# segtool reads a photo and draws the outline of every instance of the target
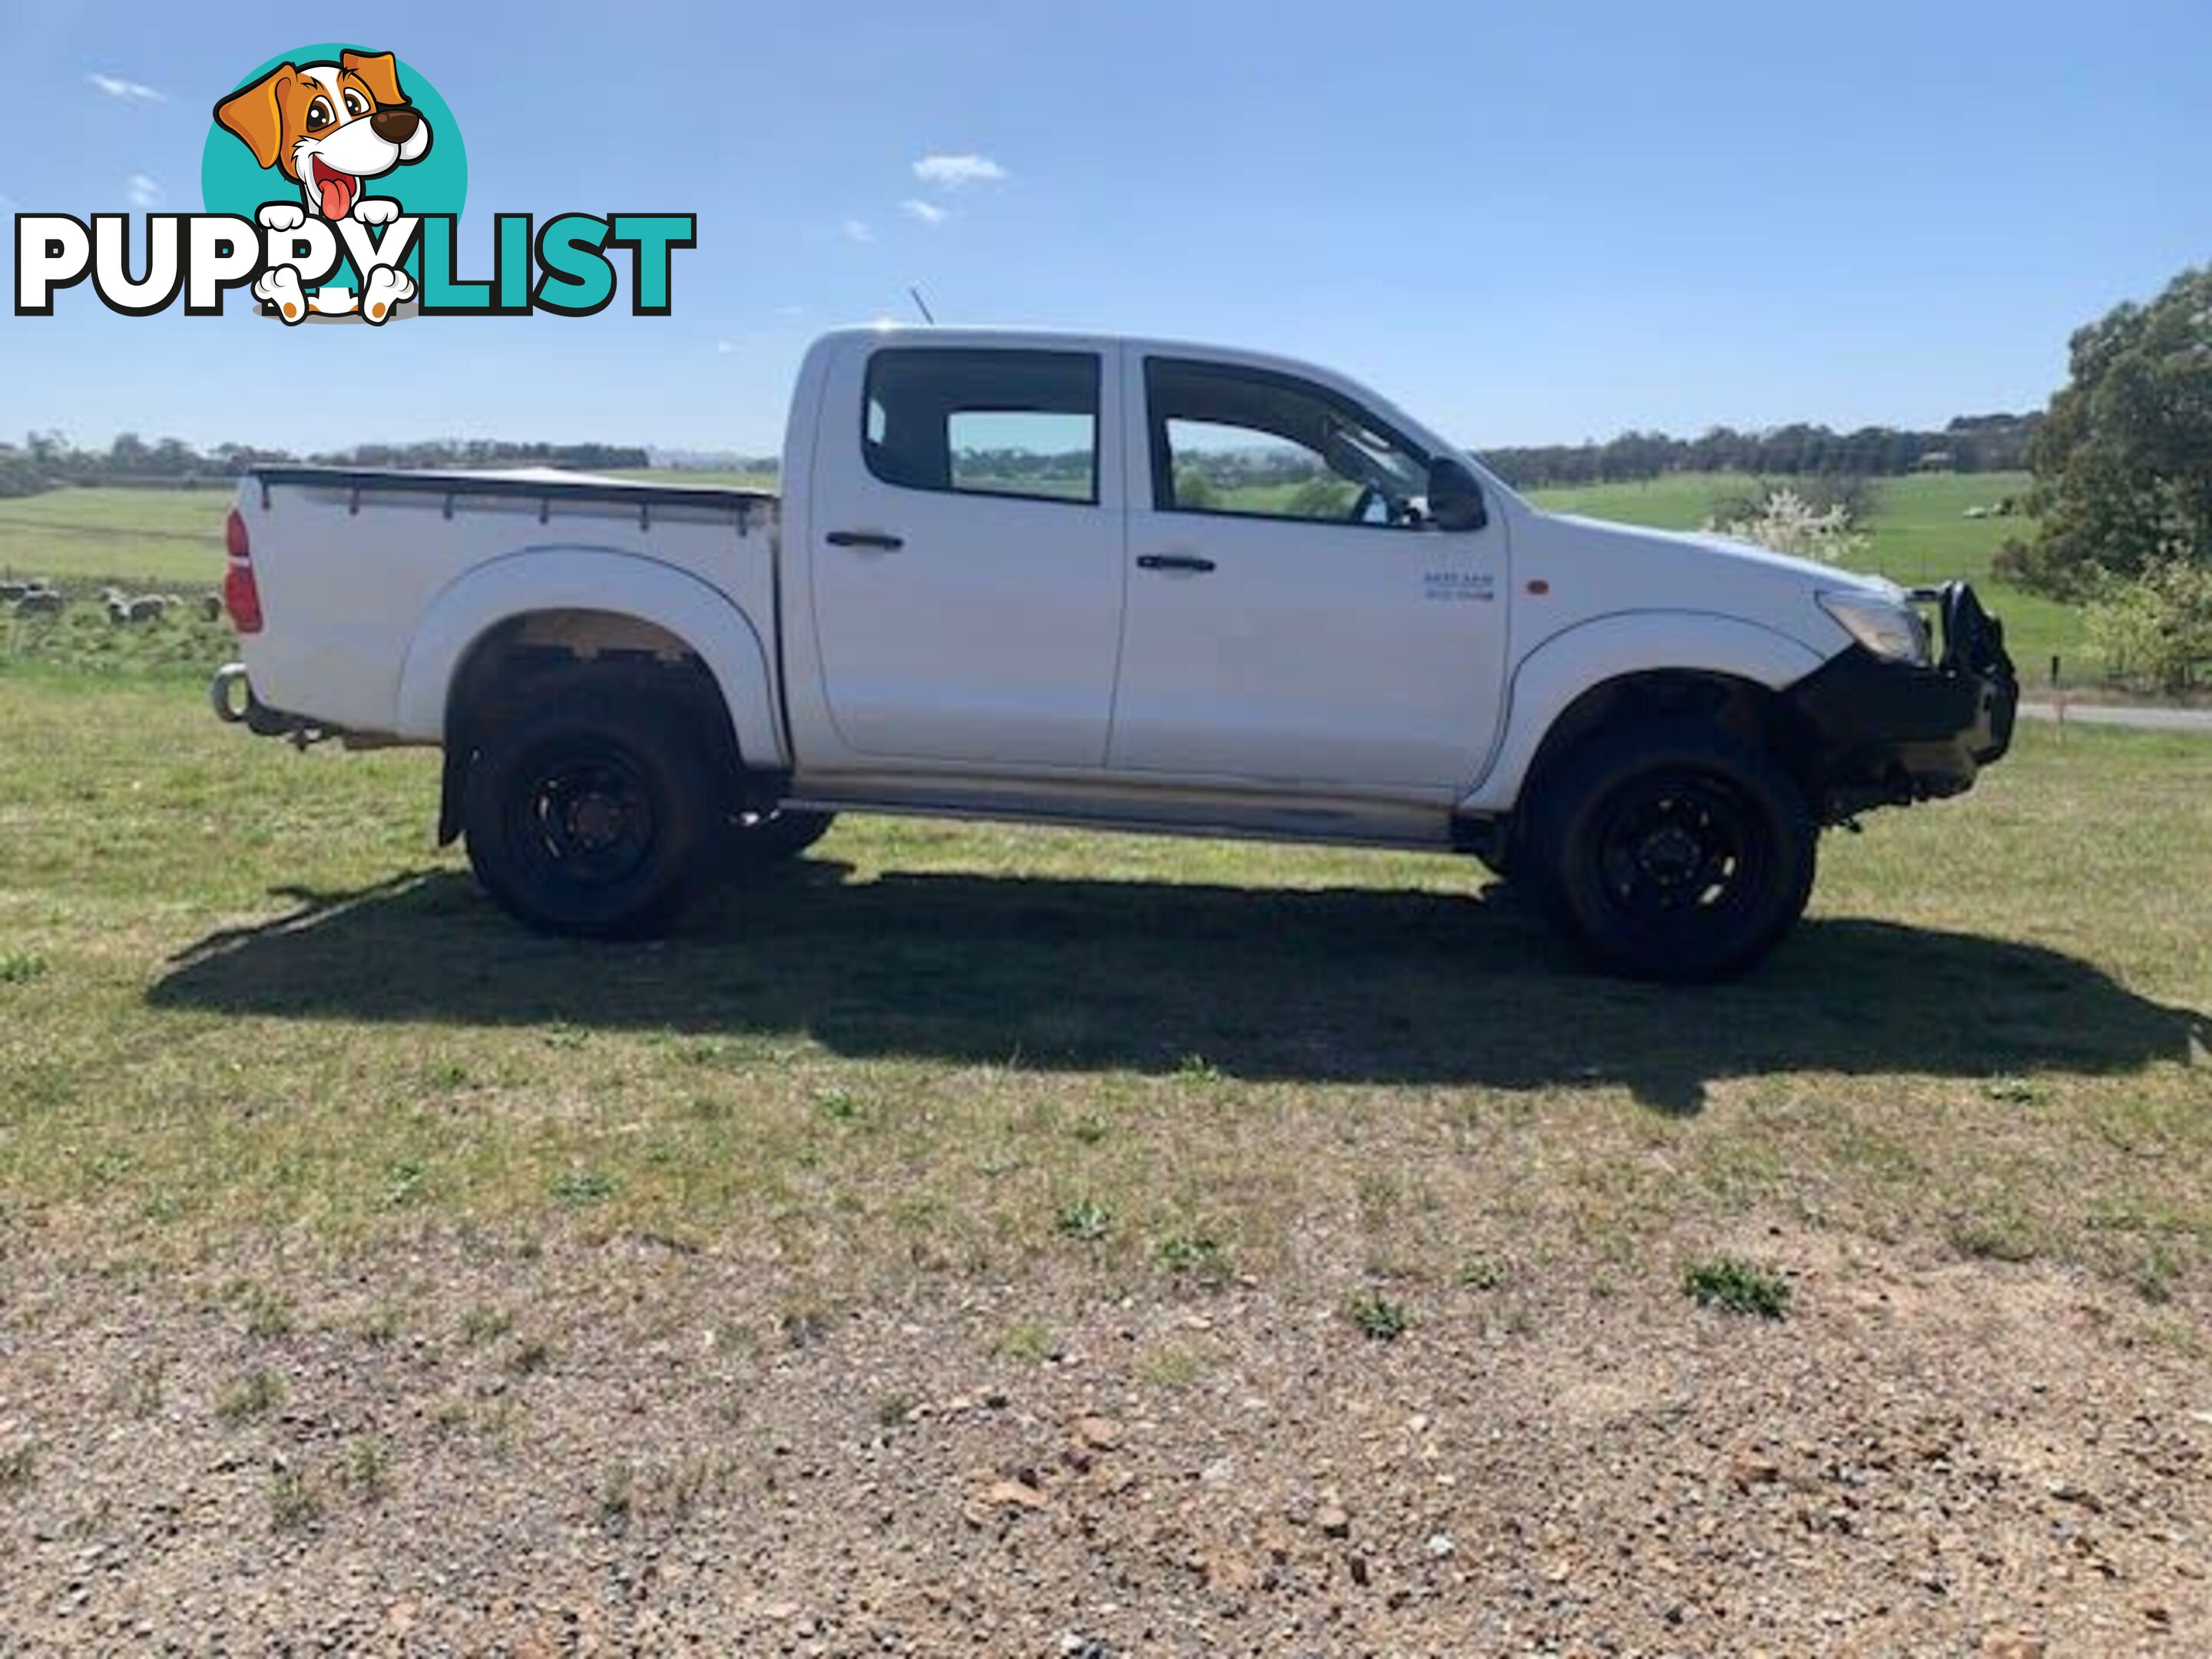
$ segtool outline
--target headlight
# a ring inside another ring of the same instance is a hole
[[[1824,592],[1817,595],[1820,605],[1856,642],[1879,659],[1926,666],[1931,659],[1929,633],[1923,617],[1908,604],[1862,592]]]

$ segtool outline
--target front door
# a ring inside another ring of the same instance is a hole
[[[1425,521],[1428,454],[1342,392],[1274,370],[1132,352],[1126,368],[1133,452],[1147,458],[1148,486],[1134,488],[1128,523],[1129,590],[1109,764],[1117,771],[1237,780],[1291,787],[1423,795],[1464,789],[1490,750],[1503,690],[1508,599],[1503,525],[1445,533]]]
[[[817,444],[807,560],[823,695],[836,733],[855,757],[1097,769],[1105,756],[1124,588],[1118,388],[1099,351],[942,346],[859,343],[831,368]]]

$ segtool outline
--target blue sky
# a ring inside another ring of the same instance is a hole
[[[906,285],[920,283],[942,319],[1216,338],[1330,362],[1474,445],[1601,439],[1626,428],[1937,422],[1957,412],[2039,405],[2063,376],[2068,333],[2122,298],[2146,296],[2212,248],[2212,4],[2176,3],[1516,3],[1202,0],[1098,5],[865,4],[378,5],[347,25],[283,22],[283,9],[9,0],[0,14],[0,210],[198,210],[198,161],[214,98],[271,52],[356,27],[428,75],[459,117],[471,157],[463,276],[488,275],[491,211],[695,210],[701,246],[677,256],[672,317],[422,320],[392,327],[282,330],[234,297],[224,319],[124,320],[76,289],[44,320],[0,313],[0,434],[50,427],[97,442],[120,430],[311,447],[459,434],[767,451],[778,444],[788,378],[811,331],[908,310]],[[987,157],[1000,178],[918,177],[928,156]]]

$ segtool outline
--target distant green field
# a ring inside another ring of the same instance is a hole
[[[1981,583],[1996,551],[2008,538],[2027,536],[2033,525],[2021,518],[1966,518],[1969,507],[1993,507],[2003,498],[2024,496],[2032,481],[2026,473],[2002,472],[1967,475],[1937,474],[1875,481],[1875,503],[1869,528],[1875,542],[1872,564],[1900,581],[1927,582],[1963,574]],[[1547,509],[1672,529],[1694,529],[1710,521],[1720,502],[1752,495],[1765,482],[1737,473],[1675,474],[1651,481],[1543,489],[1529,492],[1531,499]]]
[[[2033,522],[2018,517],[1968,519],[1966,510],[2025,495],[2031,481],[2025,472],[1936,474],[1876,481],[1867,568],[1906,584],[1932,583],[1953,577],[1967,577],[2005,623],[2012,652],[2031,685],[2045,685],[2053,654],[2062,658],[2065,679],[2073,684],[2096,678],[2078,610],[1989,578],[1990,562],[2005,540],[2031,535]],[[1532,491],[1530,499],[1548,510],[1669,529],[1694,529],[1709,521],[1719,502],[1751,493],[1759,483],[1746,474],[1676,474],[1650,481]]]
[[[26,499],[0,501],[0,574],[170,587],[210,587],[221,579],[222,515],[231,491],[226,486],[188,489],[66,489]],[[2006,623],[2015,655],[2035,684],[2044,683],[2051,655],[2061,655],[2070,682],[2094,678],[2077,611],[1987,579],[1990,560],[2007,537],[2029,533],[2023,519],[1966,519],[1966,509],[2025,493],[2029,480],[2023,473],[1917,476],[1877,483],[1869,566],[1903,582],[1928,582],[1958,574],[1973,578]],[[1666,528],[1692,529],[1709,520],[1719,501],[1749,492],[1754,481],[1741,474],[1682,474],[1646,482],[1535,491],[1533,499],[1548,509]],[[656,471],[621,475],[653,481],[774,489],[775,477],[760,473]],[[1263,507],[1293,487],[1240,493],[1237,504]]]
[[[220,581],[223,567],[222,520],[232,490],[228,485],[181,489],[89,488],[58,489],[27,498],[0,499],[0,574],[116,581],[126,584],[210,586]]]

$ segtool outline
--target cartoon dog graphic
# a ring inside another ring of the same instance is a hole
[[[283,64],[217,104],[215,120],[245,143],[262,168],[275,167],[301,190],[303,205],[264,204],[258,216],[262,226],[279,232],[299,228],[311,211],[331,222],[350,217],[365,225],[389,225],[401,212],[397,200],[368,196],[365,184],[428,155],[433,137],[429,123],[411,106],[399,84],[394,56],[345,51],[337,63]],[[414,296],[415,282],[402,270],[380,268],[370,273],[357,305],[366,319],[380,324],[398,301]],[[295,268],[281,264],[255,281],[255,297],[275,305],[288,324],[302,320],[308,311]],[[351,311],[355,304],[339,289],[319,293],[314,309],[326,313]]]

